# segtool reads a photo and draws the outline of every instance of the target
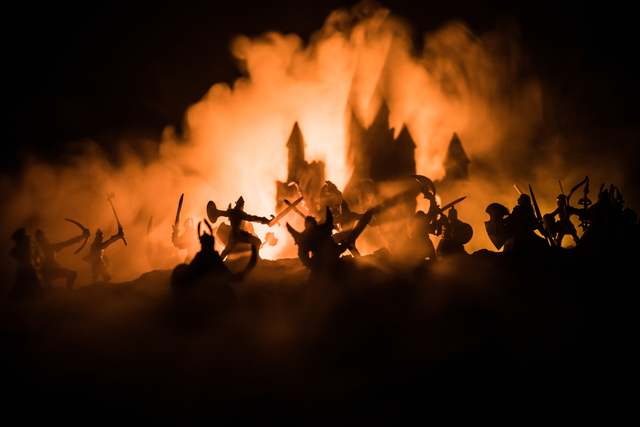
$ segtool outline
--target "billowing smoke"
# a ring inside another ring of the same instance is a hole
[[[205,217],[205,204],[211,199],[222,209],[243,195],[248,213],[264,216],[275,214],[276,181],[287,179],[287,139],[295,122],[299,123],[306,142],[306,161],[324,161],[326,177],[342,189],[349,179],[352,167],[347,156],[348,120],[352,112],[367,126],[383,101],[390,107],[389,122],[398,133],[405,124],[416,144],[415,154],[416,172],[434,180],[444,178],[442,163],[452,134],[456,131],[471,161],[469,181],[458,182],[441,195],[443,204],[465,195],[469,197],[458,206],[460,218],[472,224],[475,236],[466,249],[492,248],[483,228],[485,206],[494,201],[513,207],[517,195],[511,185],[533,186],[543,211],[552,211],[560,179],[567,188],[580,181],[595,162],[587,157],[577,168],[564,157],[564,138],[545,127],[545,103],[540,83],[529,71],[515,23],[478,36],[461,22],[450,22],[424,36],[423,51],[415,51],[407,24],[388,10],[366,3],[349,10],[334,11],[307,43],[295,34],[268,33],[256,38],[238,37],[230,46],[244,76],[231,85],[217,83],[185,113],[185,131],[179,136],[169,127],[159,143],[152,141],[123,141],[119,157],[109,162],[97,143],[81,141],[69,146],[68,154],[53,164],[33,160],[20,178],[3,178],[3,207],[0,238],[2,254],[9,254],[12,231],[24,226],[32,236],[39,227],[51,242],[66,240],[80,231],[63,218],[76,219],[94,233],[98,227],[108,236],[117,232],[116,222],[105,195],[115,192],[113,202],[126,235],[128,246],[119,241],[106,251],[114,281],[129,280],[152,268],[172,268],[179,256],[169,240],[179,197],[185,193],[183,218],[192,217],[197,222]],[[263,257],[272,258],[291,253],[292,242],[284,227],[255,226],[260,237],[273,230],[281,243],[262,252]],[[73,255],[76,246],[59,253],[60,265],[79,271],[78,285],[89,282],[89,266],[79,258],[88,252],[88,245],[80,255]],[[4,292],[11,288],[14,262],[3,262]],[[593,182],[618,182],[622,178],[597,169]],[[147,256],[148,243],[155,253],[165,252],[154,261]],[[421,200],[418,208],[427,209]]]

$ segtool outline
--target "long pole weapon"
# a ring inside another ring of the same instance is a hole
[[[543,226],[543,222],[541,213],[536,200],[532,189],[529,184],[530,195],[531,193],[531,198],[535,210],[535,214],[539,224],[541,233],[545,238],[550,246],[552,247],[556,246],[554,240],[550,236],[547,229]]]
[[[123,230],[123,229],[120,223],[116,212],[113,204],[111,200],[113,198],[115,198],[115,194],[113,192],[109,194],[107,194],[107,199],[110,203],[116,220],[118,228],[119,231]],[[127,243],[125,239],[122,235],[122,239],[126,247]]]

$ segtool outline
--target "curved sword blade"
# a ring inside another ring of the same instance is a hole
[[[466,199],[467,196],[464,196],[448,204],[441,208],[441,212],[442,210],[443,212],[452,207],[456,204],[460,202],[465,199]]]

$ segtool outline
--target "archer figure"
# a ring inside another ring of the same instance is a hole
[[[67,269],[61,267],[56,260],[57,252],[80,241],[89,239],[90,231],[75,221],[70,221],[81,227],[82,234],[65,241],[53,244],[49,242],[42,231],[38,229],[35,234],[36,241],[42,253],[43,258],[41,262],[40,271],[45,288],[49,292],[52,288],[52,284],[53,280],[64,278],[66,279],[66,286],[67,290],[72,290],[77,276],[77,272]],[[77,252],[85,246],[83,244]]]
[[[99,277],[102,276],[104,283],[111,281],[111,276],[107,271],[108,259],[104,254],[105,249],[112,244],[121,239],[124,241],[124,233],[122,228],[119,228],[118,233],[112,236],[107,240],[103,242],[103,233],[99,228],[95,234],[95,238],[90,247],[90,253],[82,259],[92,265],[92,278],[91,282],[93,283],[97,282]]]
[[[569,206],[567,202],[567,196],[561,194],[556,198],[557,207],[554,211],[548,214],[544,215],[543,220],[545,228],[547,229],[552,239],[554,239],[556,246],[561,246],[564,236],[568,234],[572,236],[574,243],[578,243],[579,239],[576,228],[570,220],[570,216],[580,214],[580,210]],[[558,219],[556,221],[556,215]]]
[[[584,214],[592,202],[588,199],[589,185],[589,179],[587,175],[585,179],[572,188],[568,196],[565,196],[560,181],[561,194],[556,198],[557,207],[554,211],[543,216],[543,223],[545,228],[549,233],[551,238],[555,240],[556,246],[561,246],[564,236],[568,234],[572,236],[575,243],[578,244],[579,240],[576,229],[570,218],[571,215],[576,215],[582,220],[580,225],[585,231],[588,226],[588,220]],[[584,207],[580,209],[575,208],[570,205],[571,195],[583,185],[585,185],[584,190],[584,197],[577,203]]]
[[[231,229],[229,234],[228,243],[220,255],[223,260],[225,259],[238,243],[247,243],[253,245],[258,251],[261,246],[261,239],[245,230],[245,222],[258,222],[267,225],[271,220],[265,217],[251,215],[244,212],[244,200],[241,195],[233,208],[229,207],[226,211],[217,210],[214,202],[209,202],[207,209],[207,213],[210,221],[214,223],[220,215],[229,218]]]

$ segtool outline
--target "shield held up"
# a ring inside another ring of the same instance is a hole
[[[498,203],[492,203],[487,207],[486,212],[490,217],[489,221],[485,221],[485,226],[488,236],[498,251],[501,249],[510,236],[507,224],[505,218],[510,214],[508,209],[504,206]]]

